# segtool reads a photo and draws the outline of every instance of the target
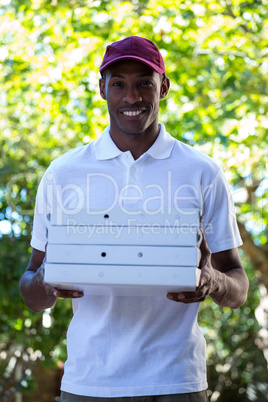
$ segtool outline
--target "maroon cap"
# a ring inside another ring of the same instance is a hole
[[[121,40],[113,43],[107,47],[100,69],[100,73],[101,72],[110,65],[120,60],[131,59],[139,61],[147,65],[153,69],[160,74],[165,74],[165,68],[164,61],[160,52],[155,44],[151,41],[147,39],[137,36],[131,36]]]

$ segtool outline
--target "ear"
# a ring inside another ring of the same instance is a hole
[[[99,88],[101,97],[105,100],[106,100],[105,84],[105,80],[102,78],[100,79],[99,80]]]
[[[168,77],[164,77],[161,84],[160,95],[160,99],[164,99],[168,93],[170,86],[170,81]]]

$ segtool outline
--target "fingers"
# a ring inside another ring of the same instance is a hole
[[[203,285],[205,286],[199,287],[195,290],[197,291],[191,292],[172,293],[168,293],[167,296],[168,299],[178,302],[187,303],[193,303],[200,302],[205,300],[209,293],[209,289],[207,285]]]
[[[188,292],[186,293],[168,293],[167,296],[168,299],[177,302],[181,302],[185,304],[194,303],[200,302],[205,300],[207,296],[207,294],[203,292],[202,293],[192,292]]]
[[[55,297],[66,298],[80,298],[84,296],[84,293],[78,290],[62,290],[54,288],[53,287],[54,291],[53,294]]]
[[[49,296],[59,298],[57,297],[64,298],[80,298],[84,296],[84,293],[78,290],[64,290],[55,288],[51,286],[45,282],[43,282],[43,286],[47,295]]]
[[[168,299],[176,301],[183,301],[185,299],[185,295],[182,293],[168,293],[167,296]]]

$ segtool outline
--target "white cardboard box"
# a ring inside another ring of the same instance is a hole
[[[200,223],[200,211],[197,209],[188,209],[181,210],[171,209],[170,211],[156,212],[152,211],[140,212],[128,212],[118,207],[113,209],[112,211],[100,212],[92,210],[88,211],[85,209],[79,210],[75,214],[73,210],[69,212],[58,209],[51,214],[51,224],[54,226],[83,225],[114,225],[133,226],[152,225],[150,226],[158,225],[164,227],[168,225],[172,226],[174,224],[180,227],[190,228],[199,227]]]
[[[140,295],[159,296],[168,292],[193,291],[199,285],[200,271],[199,267],[200,255],[199,247],[201,240],[199,226],[200,222],[199,211],[195,210],[181,212],[175,211],[163,214],[129,214],[117,209],[108,213],[90,214],[82,211],[75,215],[60,213],[52,215],[48,235],[48,243],[45,270],[45,281],[55,287],[63,289],[78,289],[90,294]]]
[[[200,250],[196,247],[154,246],[112,245],[76,245],[48,244],[47,251],[47,261],[51,263],[78,264],[84,264],[119,265],[132,265],[137,266],[141,265],[150,266],[198,266],[200,259]]]
[[[100,244],[119,245],[138,245],[167,246],[194,246],[199,245],[201,237],[197,227],[192,227],[190,230],[186,227],[175,226],[167,227],[154,225],[154,226],[145,225],[141,227],[133,226],[98,225],[79,225],[57,226],[51,225],[48,234],[48,244],[87,244],[96,245]]]
[[[144,295],[149,296],[165,296],[167,292],[189,291],[193,291],[199,283],[200,275],[201,270],[195,267],[183,267],[159,266],[155,267],[149,266],[123,266],[101,265],[55,264],[47,263],[45,270],[45,280],[53,286],[62,289],[74,289],[81,290],[88,294],[96,295],[101,294],[107,295],[130,296]]]

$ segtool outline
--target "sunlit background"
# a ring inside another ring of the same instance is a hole
[[[140,35],[154,41],[161,50],[171,84],[169,96],[161,102],[161,120],[172,135],[213,157],[223,166],[234,198],[239,226],[244,243],[241,249],[241,256],[250,280],[249,300],[239,309],[220,308],[209,299],[200,307],[199,321],[207,342],[207,361],[209,388],[212,402],[228,402],[267,401],[268,389],[268,312],[267,291],[268,287],[267,206],[268,179],[266,170],[268,135],[268,0],[262,0],[184,0],[83,1],[79,0],[0,0],[0,181],[0,400],[4,402],[57,401],[63,365],[66,355],[65,334],[71,314],[70,301],[59,300],[53,309],[37,314],[31,312],[24,305],[18,289],[19,278],[28,264],[31,251],[29,247],[36,190],[43,173],[51,161],[71,148],[83,146],[100,135],[109,120],[105,103],[98,94],[99,68],[106,45],[130,35]]]

